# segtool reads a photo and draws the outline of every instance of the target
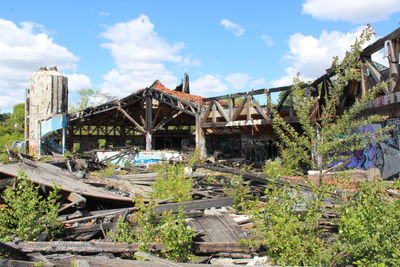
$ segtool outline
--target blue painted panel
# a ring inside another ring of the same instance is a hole
[[[67,119],[65,114],[60,114],[62,115],[57,115],[50,118],[46,120],[41,122],[41,136],[42,138],[54,131],[65,128],[67,124]]]

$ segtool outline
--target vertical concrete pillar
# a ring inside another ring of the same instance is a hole
[[[146,146],[146,150],[152,150],[152,133],[151,135],[152,127],[152,100],[151,93],[149,90],[147,94],[146,92],[145,113],[145,127],[146,135],[145,133]]]

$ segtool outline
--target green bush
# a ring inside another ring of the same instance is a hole
[[[159,235],[163,244],[163,248],[162,255],[168,259],[179,262],[186,262],[193,259],[192,248],[193,239],[196,235],[193,229],[189,228],[186,221],[182,210],[180,210],[177,215],[172,214],[172,211],[164,212],[159,233]]]
[[[374,181],[372,182],[361,182],[356,193],[346,196],[346,200],[342,205],[340,212],[341,216],[339,223],[339,231],[337,247],[341,256],[338,260],[338,264],[355,264],[361,266],[400,266],[400,240],[399,236],[400,230],[400,198],[389,198],[386,194],[385,186],[384,182]]]
[[[131,228],[129,222],[124,220],[123,216],[119,216],[115,226],[116,228],[116,232],[111,231],[111,229],[107,234],[107,236],[116,242],[126,242],[131,243],[135,241],[133,237],[132,229]]]
[[[157,199],[163,199],[174,198],[174,200],[178,202],[191,200],[192,182],[193,182],[191,178],[186,178],[184,174],[184,170],[185,166],[182,164],[178,164],[174,165],[170,164],[165,164],[161,165],[158,165],[157,170],[163,177],[156,180],[156,182],[152,187],[153,191],[152,198]]]
[[[308,200],[302,197],[299,189],[293,184],[287,184],[280,186],[270,184],[265,191],[266,203],[256,201],[252,202],[247,210],[255,226],[252,230],[253,234],[258,238],[251,240],[244,240],[243,242],[250,246],[257,247],[264,246],[269,257],[278,265],[300,265],[304,266],[313,265],[328,265],[331,257],[331,250],[320,237],[321,233],[318,228],[318,221],[322,216],[320,209],[322,195],[318,195],[312,200]],[[307,208],[307,212],[298,212],[297,207]]]
[[[164,212],[160,219],[153,210],[155,206],[154,202],[145,205],[142,199],[138,198],[134,201],[138,209],[133,218],[136,225],[135,241],[139,243],[139,250],[145,252],[149,252],[149,244],[153,242],[160,242],[164,245],[160,255],[168,259],[181,262],[186,262],[194,257],[191,251],[192,247],[192,241],[195,234],[193,229],[189,228],[182,210],[180,210],[176,215],[171,212]]]
[[[61,230],[62,223],[57,220],[59,204],[57,201],[59,198],[59,190],[57,186],[50,192],[47,198],[45,198],[39,194],[39,186],[32,183],[24,173],[20,173],[17,177],[15,183],[15,187],[7,187],[4,192],[2,197],[5,204],[0,207],[0,241],[11,241],[13,237],[17,237],[25,241],[34,241],[41,237],[50,238],[54,238],[57,233]]]
[[[274,160],[268,160],[265,162],[263,171],[267,176],[267,178],[272,179],[277,179],[283,176],[290,176],[295,174],[295,171],[285,166],[280,158],[278,158]]]

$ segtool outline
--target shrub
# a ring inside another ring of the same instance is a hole
[[[400,229],[400,198],[390,199],[387,197],[384,182],[375,181],[373,182],[362,182],[358,184],[358,191],[350,196],[346,196],[346,200],[342,205],[340,212],[341,216],[339,223],[339,231],[337,248],[342,256],[338,260],[338,264],[354,264],[362,266],[400,266],[400,241],[399,237]]]
[[[278,158],[274,160],[268,160],[265,162],[263,171],[267,176],[267,178],[273,179],[277,179],[283,176],[289,176],[295,174],[295,171],[291,169],[284,165],[282,159]]]
[[[39,194],[39,187],[31,182],[25,174],[21,172],[16,179],[14,187],[7,187],[3,194],[3,199],[5,204],[0,207],[0,241],[11,241],[13,237],[17,237],[25,241],[36,241],[39,237],[52,238],[61,230],[62,223],[57,220],[58,214],[59,203],[57,203],[59,190],[57,186],[52,190],[46,198]]]
[[[320,237],[321,234],[318,228],[318,221],[322,215],[320,211],[322,195],[317,194],[313,200],[308,200],[302,197],[299,189],[293,184],[286,184],[279,186],[272,184],[266,187],[265,196],[268,200],[264,203],[256,201],[251,203],[250,207],[247,211],[255,225],[255,227],[251,229],[258,239],[242,241],[250,246],[257,247],[262,246],[266,248],[268,256],[278,265],[328,265],[331,257],[331,251]],[[298,207],[302,209],[307,209],[307,212],[299,212]]]
[[[152,187],[153,191],[152,198],[157,199],[163,199],[174,198],[178,202],[191,200],[192,182],[193,182],[191,178],[186,178],[184,174],[184,165],[180,164],[173,165],[171,164],[164,164],[157,167],[157,172],[163,175],[163,177],[156,180],[156,182]]]
[[[162,255],[168,259],[179,262],[185,262],[193,259],[192,248],[192,243],[193,239],[196,235],[193,229],[189,228],[186,221],[182,210],[180,210],[177,215],[172,214],[172,211],[164,212],[163,217],[161,221],[161,225],[159,234],[163,244],[163,248]]]
[[[160,219],[153,210],[155,206],[154,202],[145,205],[142,199],[138,198],[135,201],[138,210],[133,218],[134,222],[136,225],[135,241],[139,243],[139,250],[145,252],[149,252],[149,244],[153,242],[162,242],[163,246],[163,251],[161,251],[161,255],[171,260],[182,262],[188,261],[194,257],[191,252],[192,244],[192,240],[195,235],[193,229],[189,228],[182,210],[180,210],[176,215],[171,212],[164,212]]]
[[[126,220],[121,216],[119,216],[117,221],[116,224],[116,233],[110,230],[107,234],[107,236],[111,238],[113,241],[118,242],[126,242],[130,243],[134,242],[134,240],[132,230],[128,221],[124,221]]]

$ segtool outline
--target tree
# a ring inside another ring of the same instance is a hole
[[[384,139],[388,128],[384,128],[374,134],[367,132],[362,133],[358,130],[367,124],[384,121],[386,117],[378,115],[362,116],[361,113],[369,102],[377,96],[381,89],[387,86],[387,82],[381,82],[360,97],[356,99],[354,104],[341,114],[335,113],[345,87],[352,81],[361,81],[360,64],[361,46],[370,39],[373,33],[372,28],[368,26],[357,39],[340,64],[338,64],[338,57],[334,58],[333,67],[336,74],[333,78],[332,84],[328,85],[329,94],[323,98],[325,104],[322,108],[321,116],[316,120],[311,120],[312,111],[320,98],[311,96],[307,90],[302,89],[301,83],[298,77],[294,77],[294,85],[291,92],[293,105],[296,114],[302,131],[298,131],[276,112],[273,116],[272,125],[280,139],[281,155],[285,163],[290,167],[297,169],[301,166],[318,169],[321,178],[323,172],[331,163],[340,161],[348,158],[348,152],[359,150],[374,141]]]
[[[24,139],[24,111],[25,107],[24,103],[14,105],[12,114],[1,114],[2,120],[0,120],[0,151],[5,150],[5,145],[10,146],[13,141],[22,140]]]
[[[116,97],[110,95],[101,91],[102,90],[94,90],[91,88],[87,89],[82,89],[77,92],[80,96],[78,102],[74,104],[69,106],[69,112],[71,113],[79,111],[84,109],[90,106],[92,106],[115,99]]]

